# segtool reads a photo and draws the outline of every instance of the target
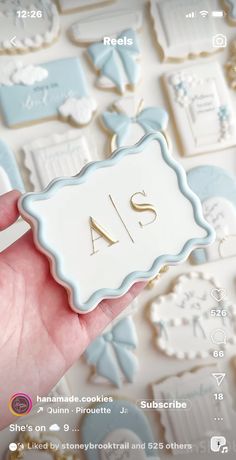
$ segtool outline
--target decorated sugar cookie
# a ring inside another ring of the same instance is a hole
[[[214,239],[214,232],[208,223],[203,219],[200,201],[188,187],[184,170],[170,155],[165,139],[160,133],[145,135],[140,142],[134,146],[117,150],[110,159],[91,163],[83,169],[77,177],[57,179],[42,193],[29,193],[22,197],[19,203],[20,214],[32,225],[35,242],[38,248],[48,256],[51,262],[52,273],[56,280],[68,289],[70,306],[77,312],[86,313],[95,308],[102,299],[121,297],[137,280],[149,280],[158,274],[163,265],[177,264],[185,260],[194,249],[210,244]],[[85,204],[78,207],[78,203]]]
[[[19,171],[15,158],[13,154],[7,145],[0,139],[0,195],[8,192],[13,189],[16,189],[22,192],[24,191],[24,187]]]
[[[51,391],[50,394],[52,396],[56,396],[54,397],[61,396],[71,396],[72,394],[69,387],[68,380],[66,376],[63,376],[60,380],[54,387]]]
[[[140,66],[137,61],[140,55],[138,40],[135,30],[129,29],[122,31],[116,38],[104,37],[102,41],[93,44],[88,47],[87,51],[95,70],[99,72],[99,76],[96,81],[96,85],[101,89],[115,89],[122,94],[124,93],[127,87],[133,91],[140,79]]]
[[[184,68],[169,72],[165,75],[164,80],[170,102],[179,134],[181,138],[181,142],[184,155],[190,156],[207,152],[210,152],[236,145],[236,132],[235,128],[236,124],[235,112],[221,68],[218,62],[211,62]]]
[[[138,141],[145,133],[158,131],[165,132],[168,122],[168,114],[162,107],[151,107],[143,108],[144,102],[142,98],[132,97],[125,97],[115,101],[112,107],[113,111],[105,111],[102,115],[102,122],[107,131],[112,135],[111,146],[112,151],[124,145],[132,145]]]
[[[214,278],[199,272],[192,272],[178,277],[173,289],[169,294],[160,296],[153,300],[150,310],[150,319],[156,331],[156,346],[169,356],[173,356],[179,359],[185,359],[206,358],[213,355],[214,350],[223,350],[228,346],[236,343],[236,306],[232,304],[226,296],[221,299],[218,295],[221,291],[221,288]],[[226,310],[227,317],[220,315],[221,310]],[[212,313],[212,310],[220,312],[215,317]]]
[[[74,453],[64,449],[63,444],[61,440],[57,435],[52,432],[39,432],[34,430],[32,431],[27,431],[20,434],[17,443],[17,449],[7,454],[6,460],[79,460],[79,456]],[[54,428],[54,431],[58,430],[59,426],[55,423],[52,428]]]
[[[50,0],[33,0],[30,2],[27,0],[21,0],[20,2],[16,0],[12,0],[8,1],[4,0],[0,2],[0,54],[12,53],[20,53],[34,51],[50,45],[55,41],[59,34],[60,26],[60,20],[56,5]]]
[[[78,126],[82,126],[90,122],[96,109],[96,103],[89,94],[84,73],[78,58],[70,58],[47,62],[36,66],[30,65],[24,67],[18,64],[14,70],[9,66],[9,71],[8,80],[4,75],[4,81],[0,85],[0,101],[3,118],[7,127],[18,127],[52,119],[61,118],[65,121],[69,121]]]
[[[235,26],[236,22],[236,1],[234,0],[223,0],[223,6],[226,8],[227,12],[226,17],[229,24]]]
[[[204,165],[192,169],[188,171],[187,176],[189,185],[200,199],[202,203],[203,211],[206,220],[214,227],[216,234],[216,239],[213,245],[203,249],[198,249],[191,254],[191,261],[196,264],[200,264],[209,262],[220,259],[224,259],[229,257],[236,256],[236,178],[222,168],[212,165]]]
[[[86,16],[82,16],[69,28],[69,36],[73,42],[79,45],[87,45],[98,41],[102,41],[105,37],[110,37],[114,38],[124,30],[131,28],[132,30],[136,31],[141,29],[143,21],[142,11],[137,9],[117,9],[109,9],[99,14],[96,10],[96,14],[90,14]],[[64,1],[68,4],[67,0]]]
[[[191,0],[191,5],[189,0],[150,0],[150,11],[157,43],[162,53],[162,59],[166,61],[181,61],[185,59],[191,59],[206,56],[222,49],[217,46],[217,35],[221,32],[220,25],[220,21],[212,17],[211,11],[219,9],[218,0],[211,0],[209,7],[209,14],[203,17],[199,11],[206,11],[206,0]],[[192,12],[194,18],[190,16]],[[190,17],[185,15],[189,13]]]
[[[35,190],[41,190],[47,186],[53,179],[65,176],[73,176],[79,173],[80,171],[92,158],[89,146],[87,140],[83,134],[82,136],[79,130],[70,130],[63,134],[53,134],[49,137],[38,139],[27,145],[23,146],[23,150],[25,155],[25,166],[30,172],[30,180],[33,185]]]
[[[163,410],[156,408],[161,418],[161,423],[164,429],[166,442],[176,444],[185,444],[189,445],[189,456],[191,459],[191,453],[196,452],[198,447],[202,446],[203,441],[209,444],[209,433],[217,436],[219,432],[219,425],[221,436],[234,430],[232,425],[233,417],[232,401],[229,395],[230,394],[226,378],[219,387],[214,376],[221,371],[217,366],[213,365],[193,370],[177,376],[173,376],[166,379],[159,383],[152,384],[153,398],[156,401],[178,401],[179,404],[185,404],[185,408],[181,409],[166,408]],[[225,394],[223,399],[215,399],[212,395],[221,393]],[[180,453],[178,449],[173,449],[171,453],[176,454]]]
[[[103,6],[107,6],[117,0],[57,0],[59,5],[60,12],[63,14],[70,14],[79,11]]]
[[[107,448],[101,449],[88,449],[86,455],[88,460],[105,460],[108,458],[128,458],[131,460],[159,460],[157,453],[150,447],[154,440],[152,430],[148,420],[145,414],[135,403],[122,399],[117,399],[110,402],[97,404],[90,409],[97,409],[94,413],[86,414],[82,419],[80,430],[82,442],[86,444],[95,443],[107,445]],[[110,444],[119,445],[119,448],[109,449]],[[132,449],[132,444],[138,447]],[[142,449],[138,446],[142,444],[144,447]],[[106,413],[102,410],[105,409]]]
[[[99,376],[103,378],[101,382],[108,381],[114,384],[115,386],[120,387],[124,376],[125,380],[132,382],[138,369],[138,360],[134,353],[137,346],[138,340],[135,326],[132,317],[130,316],[124,318],[89,345],[85,352],[85,358],[88,364],[94,365],[94,379],[97,383],[99,380]]]

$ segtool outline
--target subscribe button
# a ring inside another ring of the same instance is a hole
[[[184,399],[157,399],[153,400],[147,399],[142,399],[144,400],[139,400],[135,403],[142,409],[151,410],[190,410],[191,408],[191,404],[190,400]]]

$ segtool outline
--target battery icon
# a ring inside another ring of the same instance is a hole
[[[225,14],[223,10],[215,10],[217,11],[212,11],[212,17],[216,18],[220,18],[224,17],[224,13]]]

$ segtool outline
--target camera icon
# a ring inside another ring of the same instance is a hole
[[[227,37],[223,34],[217,34],[212,37],[212,46],[215,48],[225,48],[227,45]]]

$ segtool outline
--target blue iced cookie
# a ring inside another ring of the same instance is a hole
[[[216,233],[216,239],[214,243],[207,248],[195,250],[192,254],[192,261],[196,264],[200,264],[236,255],[236,181],[234,176],[222,168],[211,165],[206,165],[193,168],[187,174],[188,183],[191,188],[200,199],[202,204],[204,217],[213,227]]]
[[[110,39],[109,44],[105,43],[105,37],[103,41],[90,45],[87,50],[89,56],[96,70],[100,72],[100,77],[97,81],[98,86],[103,89],[109,89],[113,88],[117,89],[120,93],[124,93],[127,86],[133,89],[140,79],[140,66],[137,61],[140,53],[138,41],[135,31],[131,29],[126,29],[116,38]]]
[[[144,100],[136,97],[128,96],[129,97],[124,97],[114,102],[112,106],[112,110],[103,112],[102,117],[102,122],[105,128],[112,136],[112,149],[126,145],[131,145],[138,141],[145,133],[155,132],[158,131],[165,132],[168,122],[168,114],[164,108],[157,106],[143,107]]]
[[[134,403],[126,400],[118,399],[110,402],[103,403],[99,403],[92,407],[90,413],[83,418],[80,428],[81,437],[84,444],[103,444],[105,448],[99,449],[88,449],[86,455],[88,460],[103,460],[110,458],[128,458],[131,460],[141,460],[154,458],[157,459],[158,457],[154,457],[155,451],[150,447],[154,440],[153,434],[148,420],[144,412]],[[120,446],[118,448],[110,449],[109,446],[110,442]]]
[[[129,382],[133,382],[136,373],[138,368],[138,361],[133,351],[137,348],[138,340],[136,330],[132,317],[128,316],[120,321],[110,330],[99,337],[86,349],[85,356],[88,363],[94,366],[95,374],[104,378],[118,387],[120,387],[122,383],[122,375]]]
[[[54,119],[61,114],[66,119],[71,117],[74,122],[81,119],[77,111],[82,112],[82,124],[86,124],[89,120],[88,111],[91,116],[95,109],[95,105],[89,96],[84,73],[79,58],[67,58],[53,61],[43,64],[37,67],[31,66],[22,69],[18,69],[12,76],[12,85],[0,85],[0,105],[4,120],[8,127],[18,127],[29,124]]]
[[[7,145],[0,139],[0,195],[6,193],[12,189],[16,189],[24,193],[24,187],[18,168],[15,158],[13,154]]]

